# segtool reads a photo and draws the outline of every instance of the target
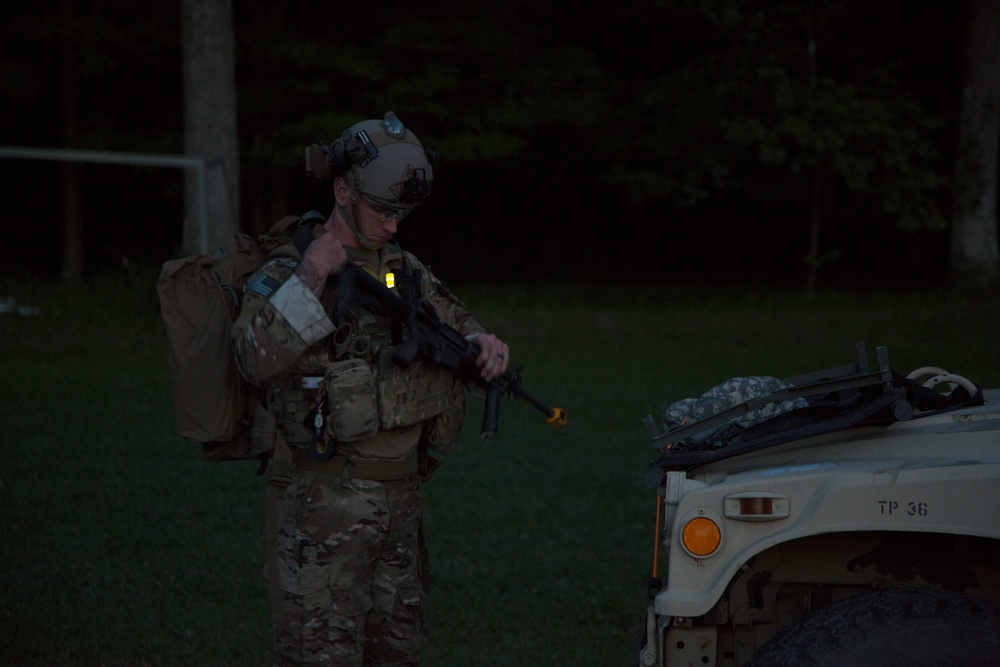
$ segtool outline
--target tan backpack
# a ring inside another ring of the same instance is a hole
[[[157,281],[157,291],[169,346],[169,362],[176,429],[181,436],[201,444],[205,461],[225,461],[255,459],[267,460],[273,447],[274,419],[263,405],[261,391],[243,378],[235,364],[230,336],[233,324],[238,315],[246,282],[267,258],[270,251],[289,242],[304,221],[322,218],[321,213],[311,212],[303,216],[288,216],[277,222],[267,234],[254,239],[245,234],[237,234],[211,254],[193,255],[164,263]]]

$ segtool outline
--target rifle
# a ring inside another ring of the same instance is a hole
[[[391,357],[394,364],[405,369],[421,354],[431,361],[450,370],[466,382],[474,385],[485,391],[484,413],[480,439],[485,440],[495,437],[498,427],[500,398],[505,394],[525,400],[544,414],[548,423],[557,428],[565,426],[567,419],[566,412],[560,408],[549,408],[526,391],[522,384],[522,370],[520,366],[489,382],[482,377],[475,361],[481,349],[473,340],[467,339],[441,319],[431,305],[422,300],[422,274],[420,270],[410,271],[404,259],[404,274],[398,285],[399,295],[351,261],[347,263],[338,278],[338,299],[335,311],[336,318],[343,317],[353,302],[369,312],[386,317],[389,321],[393,340],[398,346]],[[404,325],[407,336],[403,339],[402,334]]]

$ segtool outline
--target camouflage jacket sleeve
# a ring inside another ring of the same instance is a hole
[[[255,385],[262,386],[294,365],[308,348],[332,332],[335,328],[318,298],[298,280],[294,273],[298,260],[288,257],[277,257],[268,260],[251,278],[247,285],[239,317],[233,327],[232,338],[236,363],[241,373]]]
[[[464,336],[469,337],[484,332],[484,328],[468,310],[458,297],[444,286],[433,274],[429,267],[420,263],[412,254],[406,253],[408,263],[412,266],[422,269],[426,279],[424,286],[424,297],[434,308],[443,321],[451,326]]]

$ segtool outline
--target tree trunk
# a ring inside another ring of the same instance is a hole
[[[60,89],[64,142],[66,148],[75,148],[79,133],[79,86],[77,77],[75,27],[75,8],[73,0],[61,0],[59,7],[60,14],[61,74]],[[84,266],[84,237],[79,167],[75,162],[67,161],[62,164],[63,184],[63,247],[62,278],[70,283],[82,277]]]
[[[231,0],[181,0],[182,25],[184,101],[184,154],[203,158],[206,162],[206,229],[200,229],[196,174],[189,169],[185,182],[185,214],[183,244],[185,252],[209,252],[239,229],[240,204],[235,76],[235,50]]]
[[[969,0],[967,5],[965,47],[963,71],[962,107],[957,158],[955,216],[952,229],[950,266],[953,283],[970,287],[996,285],[1000,279],[1000,252],[998,248],[997,211],[998,157],[1000,153],[1000,5],[994,0]]]

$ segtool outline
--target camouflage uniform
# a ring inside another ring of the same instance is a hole
[[[421,438],[435,442],[436,428],[449,430],[448,443],[456,442],[464,409],[461,386],[451,377],[449,407],[435,417],[399,426],[387,426],[384,414],[371,435],[336,443],[336,455],[328,461],[318,461],[308,449],[315,434],[311,424],[327,370],[341,361],[361,359],[375,371],[381,389],[386,383],[389,328],[383,319],[355,309],[344,323],[328,319],[337,294],[328,286],[319,300],[292,277],[299,257],[278,250],[250,281],[234,335],[237,362],[245,377],[268,390],[280,437],[290,446],[296,467],[282,500],[278,522],[279,576],[283,607],[276,616],[275,665],[408,665],[417,663],[423,596],[418,534],[421,520],[419,481],[414,460]],[[424,271],[424,297],[444,320],[466,336],[483,331],[481,326],[414,256],[405,255],[410,269]],[[348,248],[350,259],[381,279],[388,270],[401,275],[403,256],[387,246],[377,251]],[[440,389],[440,378],[430,384]]]

